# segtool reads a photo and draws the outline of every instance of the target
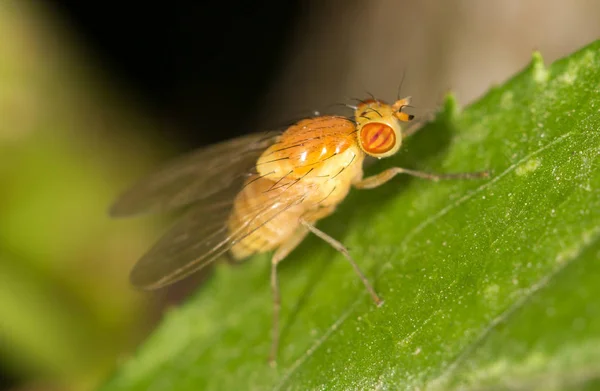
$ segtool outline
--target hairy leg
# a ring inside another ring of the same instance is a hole
[[[350,254],[343,244],[333,238],[317,228],[313,225],[305,220],[301,220],[302,225],[312,232],[314,234],[326,242],[343,255],[349,262],[365,286],[367,290],[375,302],[379,307],[383,302],[379,297]]]
[[[303,241],[309,231],[304,226],[300,226],[296,232],[285,242],[281,244],[275,252],[272,258],[271,273],[271,286],[273,297],[273,313],[272,344],[269,359],[271,366],[275,366],[279,340],[279,315],[281,303],[277,273],[277,264],[281,261]]]
[[[397,167],[392,167],[377,174],[363,179],[354,184],[355,187],[361,189],[369,189],[378,187],[392,179],[395,176],[399,174],[406,174],[417,177],[435,181],[453,179],[472,179],[485,178],[489,177],[489,172],[485,171],[484,172],[462,173],[439,174],[423,172]]]

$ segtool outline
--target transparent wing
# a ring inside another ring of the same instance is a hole
[[[216,202],[208,202],[193,206],[138,262],[133,268],[130,278],[133,285],[146,289],[156,289],[176,282],[206,266],[229,250],[232,246],[250,235],[265,224],[303,201],[308,192],[288,191],[290,187],[282,187],[266,192],[260,196],[260,201],[251,207],[246,207],[239,219],[242,223],[232,233],[228,228],[228,221],[235,199],[234,197],[223,198]]]
[[[223,191],[233,192],[235,187],[240,187],[244,180],[253,172],[257,159],[264,150],[275,142],[281,132],[264,132],[244,136],[197,150],[174,160],[158,171],[142,180],[120,196],[109,210],[110,215],[114,217],[128,216],[146,212],[156,212],[165,211],[189,205],[199,200],[203,200]]]

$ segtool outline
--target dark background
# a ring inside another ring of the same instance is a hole
[[[131,87],[159,119],[171,124],[169,137],[177,138],[190,147],[227,138],[247,132],[256,125],[256,112],[275,75],[280,71],[293,30],[306,11],[299,0],[279,1],[208,1],[144,2],[137,6],[118,4],[109,5],[104,2],[87,2],[52,0],[56,8],[82,41],[87,50],[92,51],[112,77]]]

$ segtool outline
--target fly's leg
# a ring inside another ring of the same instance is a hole
[[[281,261],[303,241],[309,231],[301,225],[294,234],[276,250],[272,258],[271,273],[271,286],[273,298],[273,315],[272,342],[271,351],[269,357],[269,364],[274,367],[276,364],[276,359],[279,341],[279,315],[281,303],[280,296],[277,272],[277,264]]]
[[[387,182],[398,174],[406,174],[417,177],[436,181],[454,179],[472,179],[485,178],[489,177],[489,171],[466,173],[462,173],[440,174],[423,172],[397,167],[392,167],[378,174],[362,179],[354,184],[355,187],[361,189],[369,189],[377,187]]]
[[[272,339],[271,350],[269,356],[269,362],[272,367],[276,367],[276,356],[278,348],[279,336],[279,315],[281,303],[280,296],[277,272],[277,263],[274,256],[272,260],[271,271],[271,287],[273,299],[273,309],[272,332]]]
[[[333,238],[317,228],[309,222],[301,218],[301,224],[314,234],[326,242],[343,255],[349,262],[365,286],[367,290],[373,299],[377,306],[380,306],[383,302],[377,294],[367,279],[351,256],[348,250],[344,246],[343,244]]]

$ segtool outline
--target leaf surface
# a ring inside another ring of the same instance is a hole
[[[583,389],[594,384],[600,373],[600,242],[600,40],[547,68],[537,53],[528,68],[462,111],[451,96],[434,122],[406,141],[403,153],[369,167],[368,174],[394,165],[430,171],[451,172],[493,170],[492,178],[486,180],[434,182],[403,177],[374,190],[354,190],[333,216],[319,223],[321,229],[345,243],[386,302],[378,309],[344,258],[318,239],[311,236],[280,265],[280,279],[283,302],[281,345],[277,369],[269,368],[266,360],[270,345],[271,309],[268,256],[259,256],[238,267],[218,265],[213,276],[185,305],[171,311],[148,341],[108,381],[102,390],[344,390],[385,389]]]

